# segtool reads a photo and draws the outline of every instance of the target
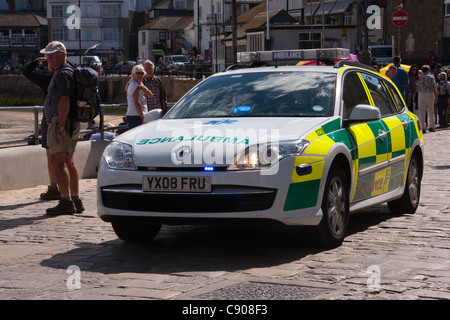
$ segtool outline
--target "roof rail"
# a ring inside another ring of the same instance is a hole
[[[340,68],[346,65],[351,66],[359,67],[362,68],[377,72],[379,72],[379,71],[372,67],[361,63],[359,62],[350,61],[346,60],[340,60],[342,61],[338,61],[334,66],[336,68]]]

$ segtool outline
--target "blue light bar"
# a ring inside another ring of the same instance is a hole
[[[205,166],[204,169],[204,171],[210,171],[208,172],[214,171],[214,167],[210,166]]]
[[[235,114],[238,113],[246,113],[250,112],[250,111],[252,107],[250,106],[238,106],[240,107],[235,107],[233,111]]]

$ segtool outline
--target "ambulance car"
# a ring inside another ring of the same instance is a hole
[[[346,61],[350,51],[343,49],[312,49],[307,50],[249,52],[239,53],[240,67],[208,77],[187,93],[163,117],[160,110],[153,110],[146,115],[146,123],[119,136],[105,149],[98,171],[98,215],[103,221],[110,222],[118,237],[126,241],[150,241],[157,235],[162,224],[187,224],[234,223],[250,225],[264,224],[305,226],[306,233],[313,244],[326,247],[340,246],[348,230],[351,214],[384,203],[396,214],[413,214],[418,208],[423,170],[423,135],[416,115],[409,111],[396,87],[388,78],[361,64]],[[300,60],[341,61],[333,65],[299,66],[285,66],[285,61]]]

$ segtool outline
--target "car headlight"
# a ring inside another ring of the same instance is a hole
[[[236,170],[259,169],[267,168],[278,162],[282,159],[289,156],[297,156],[301,154],[305,148],[309,145],[309,141],[305,140],[300,140],[302,141],[279,143],[281,144],[267,144],[248,147],[234,158],[233,162],[229,165],[228,170]]]
[[[111,169],[128,170],[136,170],[133,159],[132,149],[131,145],[120,142],[111,142],[105,149],[103,156],[107,164]]]

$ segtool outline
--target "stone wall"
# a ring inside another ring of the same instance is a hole
[[[2,75],[0,78],[0,95],[5,95],[15,97],[19,97],[26,96],[36,98],[43,98],[43,94],[40,87],[27,80],[23,75]],[[126,95],[125,88],[126,84],[130,78],[129,76],[109,76],[100,78],[99,90],[102,101],[102,103],[126,103]],[[166,90],[168,102],[175,102],[194,86],[198,83],[198,80],[192,80],[188,78],[162,77],[161,78]]]

